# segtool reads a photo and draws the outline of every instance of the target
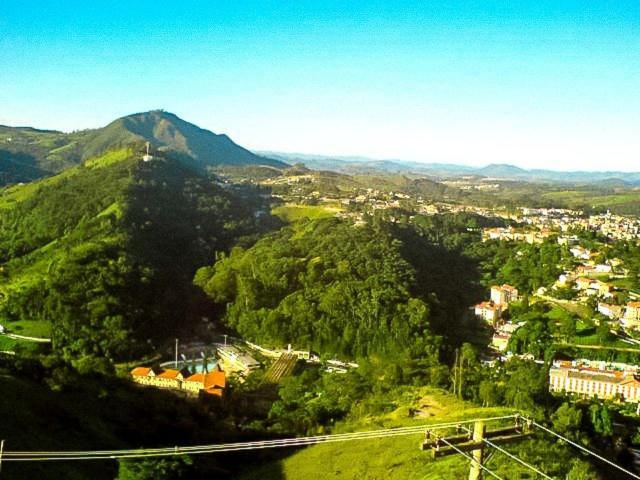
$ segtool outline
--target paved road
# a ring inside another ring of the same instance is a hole
[[[25,336],[16,334],[6,333],[1,334],[9,338],[34,342],[39,343],[51,343],[52,340],[49,338],[35,337]]]

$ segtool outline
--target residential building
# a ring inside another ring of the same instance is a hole
[[[508,344],[511,337],[516,330],[524,324],[523,322],[517,323],[504,322],[497,326],[492,339],[491,346],[498,351],[503,352],[507,350]]]
[[[197,393],[201,392],[221,396],[226,384],[226,377],[224,372],[217,366],[212,373],[201,373],[191,374],[188,369],[177,370],[171,369],[164,369],[156,367],[136,367],[130,373],[131,377],[134,382],[142,385],[175,390],[182,390],[188,393]]]
[[[500,333],[496,332],[492,337],[491,346],[498,351],[503,352],[507,350],[508,344],[512,334]]]
[[[635,301],[627,303],[624,315],[621,321],[622,326],[626,328],[634,328],[632,329],[640,328],[640,302]]]
[[[559,393],[571,393],[588,398],[609,399],[619,399],[626,402],[636,402],[640,400],[640,381],[637,375],[633,372],[610,369],[602,369],[589,367],[570,362],[554,362],[549,372],[549,391]]]
[[[224,372],[217,366],[211,373],[197,373],[190,376],[183,381],[182,389],[192,393],[198,394],[201,393],[214,395],[222,397],[226,383],[226,377]]]
[[[623,307],[618,305],[610,304],[602,302],[598,302],[597,308],[598,312],[612,319],[620,319],[623,315]]]
[[[585,277],[581,277],[576,279],[575,284],[576,284],[576,288],[581,291],[584,291],[590,288],[592,281],[591,279]]]
[[[589,260],[591,252],[587,249],[584,248],[580,246],[576,246],[569,249],[570,253],[576,258],[582,259],[585,260]]]
[[[494,303],[490,302],[483,302],[474,306],[475,315],[492,324],[495,324],[500,317],[502,311],[499,305],[495,305]]]
[[[491,301],[495,304],[501,306],[507,306],[509,303],[518,299],[518,291],[515,287],[505,284],[501,286],[491,286]]]

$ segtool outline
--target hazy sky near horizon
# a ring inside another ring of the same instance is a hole
[[[217,133],[228,133],[237,143],[252,149],[483,165],[499,161],[529,168],[638,170],[640,163],[640,0],[434,1],[242,1],[66,1],[2,0],[0,7],[0,123],[66,130],[99,127],[125,114],[161,108]]]

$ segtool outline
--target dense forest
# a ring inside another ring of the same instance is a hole
[[[239,248],[233,249],[230,255],[221,257],[213,268],[200,269],[196,280],[216,302],[228,303],[226,322],[245,337],[262,342],[280,344],[291,343],[324,352],[351,356],[361,356],[377,351],[398,351],[408,345],[429,342],[429,307],[422,298],[412,296],[411,290],[415,283],[415,270],[402,256],[397,242],[389,235],[369,227],[356,228],[335,218],[298,224],[268,236],[246,251]]]

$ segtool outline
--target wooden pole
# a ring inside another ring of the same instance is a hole
[[[4,444],[5,440],[4,439],[0,441],[0,476],[1,474],[2,462],[2,458],[3,454]]]
[[[458,396],[457,386],[458,366],[458,355],[459,351],[460,350],[456,349],[455,354],[454,366],[453,371],[454,376],[453,381],[453,392],[456,397]]]
[[[481,466],[483,462],[483,442],[486,430],[485,424],[481,420],[474,423],[473,441],[478,443],[481,446],[477,449],[473,450],[472,454],[473,460],[470,467],[469,480],[482,480],[482,470]]]
[[[462,394],[462,390],[464,379],[464,357],[461,352],[459,356],[460,365],[458,379],[458,396],[461,400],[463,398]]]

